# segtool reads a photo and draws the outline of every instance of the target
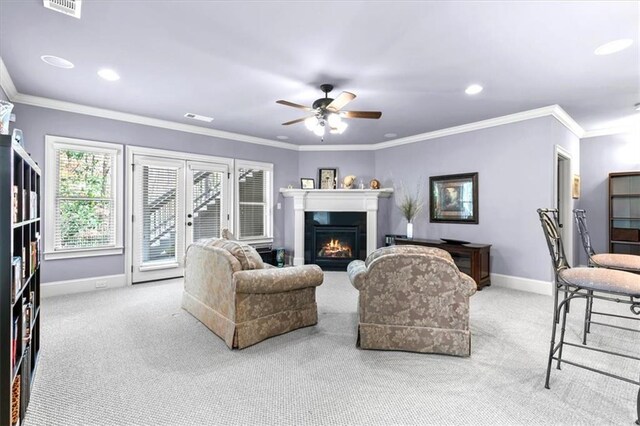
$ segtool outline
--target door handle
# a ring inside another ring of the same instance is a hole
[[[189,226],[192,226],[192,222],[187,222],[188,227]]]
[[[188,214],[187,216],[188,218],[192,218],[193,217],[192,214]]]

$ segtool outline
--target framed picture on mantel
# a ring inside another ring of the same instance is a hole
[[[437,176],[430,177],[430,222],[441,223],[460,223],[479,224],[478,211],[478,172],[471,173]]]
[[[336,168],[320,168],[318,173],[319,187],[321,189],[337,189],[337,181],[338,177]]]

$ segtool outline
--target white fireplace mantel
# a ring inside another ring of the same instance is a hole
[[[379,190],[365,189],[347,189],[325,190],[315,189],[311,190],[299,189],[287,189],[283,188],[279,190],[284,197],[293,199],[294,213],[294,265],[304,265],[304,241],[305,211],[324,212],[328,211],[339,212],[367,212],[367,245],[366,249],[367,255],[374,251],[377,245],[377,223],[378,201],[380,197],[389,198],[393,192],[393,188],[384,188]]]

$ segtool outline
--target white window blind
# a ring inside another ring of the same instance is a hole
[[[122,145],[73,139],[55,136],[46,136],[45,177],[45,258],[49,259],[122,253],[122,214],[121,207],[123,187],[121,159],[122,155]]]
[[[57,183],[56,202],[55,241],[55,250],[61,250],[106,247],[114,247],[116,243],[115,224],[116,213],[113,186],[113,178],[115,158],[115,153],[100,152],[72,149],[56,149]]]
[[[244,168],[240,168],[238,173],[239,213],[239,234],[241,238],[245,238],[266,237],[266,210],[267,206],[266,199],[266,172],[262,170]]]
[[[222,191],[223,173],[211,171],[194,170],[193,177],[193,197],[192,201],[193,221],[193,241],[210,238],[219,238],[221,234],[221,221]]]
[[[178,175],[178,169],[147,166],[142,167],[142,187],[140,188],[142,196],[142,218],[143,222],[141,243],[142,263],[159,262],[177,259],[176,246],[176,230]]]

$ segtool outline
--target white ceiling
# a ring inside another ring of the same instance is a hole
[[[326,135],[324,144],[361,144],[385,141],[384,133],[396,133],[398,138],[559,103],[586,131],[607,127],[634,114],[633,105],[640,101],[640,2],[344,2],[84,1],[80,21],[44,8],[40,0],[0,1],[0,53],[19,92],[275,140],[281,134],[296,144],[320,144],[320,140],[301,124],[286,127],[279,124],[302,116],[304,112],[274,103],[280,98],[309,106],[321,93],[318,87],[322,82],[336,85],[335,95],[344,89],[358,96],[346,109],[383,111],[381,120],[349,120],[350,126],[343,135]],[[631,48],[610,56],[595,56],[592,51],[601,44],[623,37],[635,40]],[[50,67],[39,59],[46,54],[64,57],[76,65],[71,71]],[[110,84],[95,74],[102,67],[113,67],[123,78]],[[186,111],[216,118],[210,124],[184,119]],[[463,92],[471,82],[484,85],[484,92],[472,98]]]

